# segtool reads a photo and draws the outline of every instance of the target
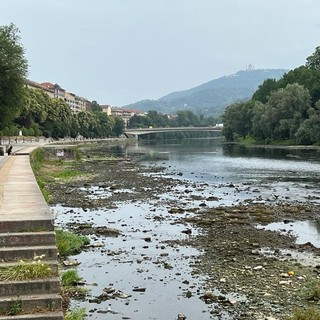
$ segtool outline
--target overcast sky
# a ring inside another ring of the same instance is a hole
[[[121,106],[144,99],[157,99],[171,92],[188,89],[214,79],[243,70],[251,63],[256,69],[273,68],[292,69],[304,64],[307,57],[311,55],[320,44],[320,0],[56,0],[52,1],[36,0],[0,0],[0,25],[6,25],[12,22],[18,27],[21,33],[21,41],[26,50],[26,57],[29,63],[29,79],[38,82],[47,81],[58,84],[66,90],[99,103]]]

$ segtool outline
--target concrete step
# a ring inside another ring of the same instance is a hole
[[[54,219],[48,218],[49,219],[25,220],[6,220],[0,221],[0,234],[2,233],[19,232],[27,232],[48,231],[54,231]]]
[[[0,309],[5,311],[3,312],[8,312],[8,310],[16,310],[17,314],[25,313],[26,314],[30,313],[34,314],[37,313],[41,313],[57,311],[62,311],[62,299],[60,295],[56,294],[42,294],[40,295],[27,295],[5,296],[1,297],[0,304]]]
[[[23,246],[46,245],[55,244],[55,232],[53,231],[44,231],[40,232],[34,232],[4,233],[0,233],[0,248],[9,246],[12,247]]]
[[[42,260],[42,263],[47,264],[57,275],[59,271],[59,265],[57,261],[58,260]],[[17,264],[17,262],[0,262],[0,269],[3,268],[7,267],[16,266]]]
[[[0,320],[63,320],[64,318],[62,311],[60,311],[56,312],[41,313],[35,314],[26,314],[14,316],[0,316]]]
[[[21,247],[11,247],[13,248],[8,247],[0,248],[0,262],[12,262],[22,260],[30,260],[34,259],[34,257],[43,255],[44,260],[45,259],[52,260],[56,260],[57,258],[57,247],[54,245],[48,245],[44,246]]]
[[[60,293],[60,280],[57,276],[56,278],[42,279],[31,280],[19,281],[0,281],[0,296],[10,296],[14,295],[14,296],[26,294],[39,294]]]

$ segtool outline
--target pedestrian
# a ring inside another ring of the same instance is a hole
[[[9,147],[7,151],[8,155],[11,155],[12,153],[12,148],[14,147],[10,146]]]

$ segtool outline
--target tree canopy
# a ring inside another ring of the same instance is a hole
[[[22,106],[24,90],[24,80],[28,71],[28,64],[25,55],[25,51],[20,42],[20,33],[18,29],[13,23],[7,26],[0,26],[0,130],[4,128],[11,120],[15,118]]]
[[[295,143],[309,144],[320,143],[320,98],[320,47],[317,47],[315,53],[306,59],[306,65],[299,67],[284,74],[282,78],[277,81],[273,79],[265,80],[255,93],[249,102],[234,104],[227,107],[223,115],[224,128],[223,132],[227,140],[232,141],[242,137],[251,136],[255,141],[262,142],[283,141],[287,140]]]

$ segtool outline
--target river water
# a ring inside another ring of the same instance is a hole
[[[185,190],[181,190],[181,194],[167,194],[159,195],[160,200],[129,203],[118,203],[116,209],[109,210],[105,208],[89,211],[78,208],[69,208],[58,206],[53,208],[57,216],[56,222],[58,226],[65,227],[69,221],[92,222],[98,226],[106,225],[121,230],[123,235],[114,238],[100,237],[91,239],[98,246],[74,257],[80,264],[78,268],[80,275],[86,280],[90,296],[85,302],[74,301],[72,305],[87,308],[88,319],[139,319],[176,320],[179,314],[183,314],[189,319],[231,319],[228,315],[221,313],[219,317],[210,315],[210,308],[199,298],[205,287],[205,276],[193,275],[190,263],[195,263],[200,252],[193,248],[165,244],[166,240],[182,239],[189,236],[182,232],[186,226],[176,223],[175,217],[168,215],[168,209],[163,199],[177,197],[181,203],[185,203],[183,196]],[[298,150],[291,148],[284,149],[260,148],[245,149],[232,145],[225,145],[218,139],[198,139],[171,142],[165,144],[143,145],[138,144],[110,147],[105,150],[108,155],[133,156],[146,165],[151,166],[155,165],[165,167],[163,175],[195,182],[206,187],[198,191],[200,195],[205,197],[212,196],[217,197],[220,201],[208,202],[207,206],[216,206],[233,205],[247,201],[266,202],[319,203],[320,195],[318,188],[320,179],[320,153],[313,149]],[[114,288],[118,294],[116,298],[100,302],[92,299],[103,293],[105,288]],[[165,216],[166,219],[156,220],[154,216]],[[202,201],[195,201],[192,205],[199,205]],[[303,225],[302,229],[307,229],[308,225]],[[186,296],[191,289],[191,297]],[[198,230],[193,230],[194,235]]]

